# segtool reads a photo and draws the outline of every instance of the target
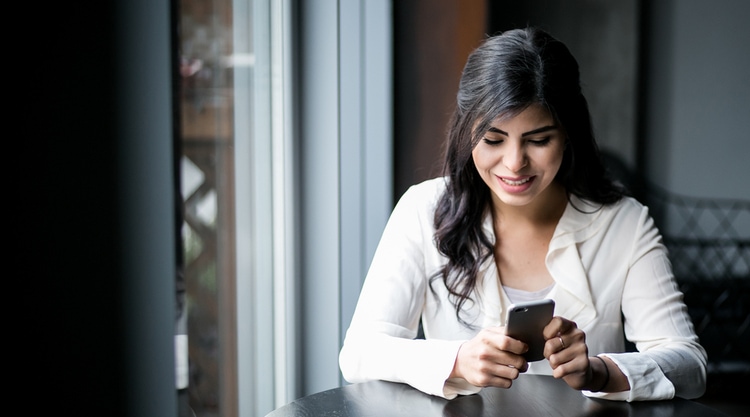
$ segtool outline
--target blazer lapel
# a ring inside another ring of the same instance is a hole
[[[549,296],[556,300],[555,314],[575,321],[579,327],[583,327],[592,321],[597,315],[586,271],[582,263],[577,244],[589,238],[597,229],[595,220],[601,212],[599,208],[571,195],[571,200],[559,222],[550,245],[546,259],[547,268],[557,284]]]
[[[579,327],[583,327],[592,321],[596,316],[596,312],[588,282],[587,275],[582,265],[575,245],[570,245],[550,253],[547,258],[548,268],[556,284],[548,296],[556,300],[555,315],[575,321]]]

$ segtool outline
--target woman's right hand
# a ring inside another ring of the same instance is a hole
[[[482,330],[473,338],[463,343],[459,349],[450,377],[461,377],[474,386],[485,387],[491,386],[503,388],[508,388],[512,385],[512,381],[528,369],[528,364],[522,356],[528,349],[525,343],[505,335],[504,327],[491,327]]]

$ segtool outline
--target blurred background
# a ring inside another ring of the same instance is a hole
[[[86,407],[105,415],[259,416],[296,398],[343,384],[336,358],[370,260],[392,206],[409,185],[440,174],[442,146],[462,67],[469,53],[488,35],[529,24],[542,27],[567,44],[578,60],[598,139],[611,171],[650,207],[669,247],[675,270],[710,361],[709,391],[702,401],[735,414],[740,387],[750,374],[749,318],[750,246],[750,170],[746,161],[750,151],[750,84],[745,73],[750,66],[750,4],[742,0],[526,0],[319,0],[117,0],[55,10],[50,23],[54,76],[39,77],[40,88],[55,92],[43,127],[51,140],[46,161],[52,184],[46,184],[52,230],[46,267],[57,302],[52,323],[68,343],[49,355],[52,382],[66,389],[63,399],[87,391]]]

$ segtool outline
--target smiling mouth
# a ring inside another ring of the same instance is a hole
[[[519,180],[516,181],[503,178],[500,178],[500,180],[509,185],[514,186],[519,186],[524,184],[530,181],[532,177],[529,177]]]

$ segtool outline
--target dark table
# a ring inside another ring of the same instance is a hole
[[[649,401],[628,403],[589,398],[570,388],[561,380],[557,380],[549,376],[533,375],[522,375],[510,389],[486,388],[476,395],[462,396],[449,400],[425,394],[407,385],[381,381],[353,384],[325,391],[296,400],[270,413],[265,417],[334,416],[338,417],[355,416],[386,416],[390,417],[405,416],[456,416],[478,417],[485,416],[592,416],[633,417],[642,416],[663,417],[676,416],[683,417],[698,416],[703,417],[722,416],[726,414],[696,402],[678,398],[667,401]]]

